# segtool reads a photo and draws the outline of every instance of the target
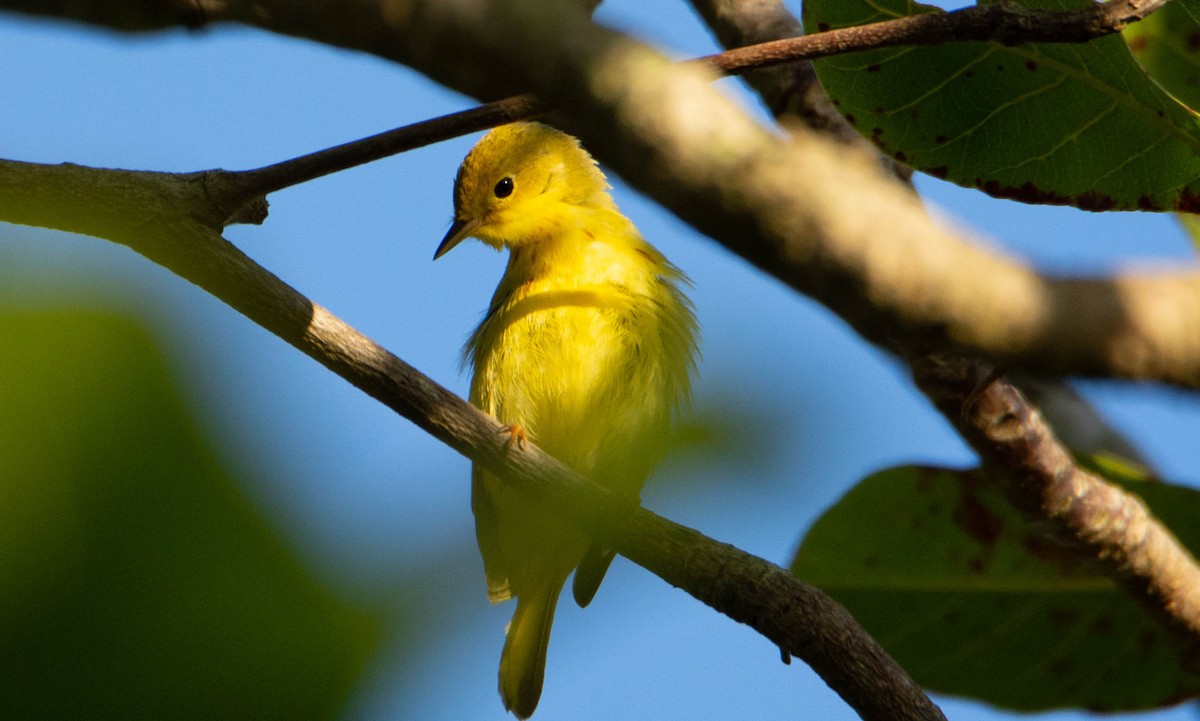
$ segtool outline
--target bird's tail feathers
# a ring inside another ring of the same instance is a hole
[[[579,607],[584,608],[591,602],[604,578],[609,567],[615,556],[615,551],[600,545],[597,541],[593,541],[575,571],[572,587],[573,596]]]
[[[556,605],[561,588],[561,583],[531,589],[518,596],[516,609],[508,627],[499,669],[499,690],[506,708],[520,719],[527,719],[536,708],[541,695],[548,643]]]

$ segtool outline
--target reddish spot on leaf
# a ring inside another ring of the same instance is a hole
[[[1148,196],[1144,195],[1139,197],[1138,202],[1138,206],[1140,210],[1149,211],[1160,211],[1164,209],[1155,200]]]
[[[1128,42],[1128,45],[1131,51],[1135,52],[1135,53],[1145,49],[1148,43],[1146,36],[1139,36]]]
[[[821,32],[825,32],[831,29],[829,23],[819,22],[817,25],[818,30]]]
[[[907,158],[906,154],[902,151],[898,151],[893,154],[894,159],[900,162],[907,162]]]
[[[964,484],[960,497],[952,515],[955,524],[984,547],[991,548],[1005,527],[1003,521],[981,503],[969,484]],[[972,570],[975,570],[972,562]]]
[[[1086,191],[1078,197],[1078,207],[1084,210],[1093,211],[1105,211],[1113,209],[1117,206],[1117,201],[1113,197],[1094,191]]]
[[[1194,213],[1200,213],[1200,194],[1188,188],[1185,188],[1181,191],[1179,199],[1175,204],[1174,209],[1179,212]]]
[[[925,171],[930,175],[944,180],[948,175],[949,170],[947,166],[944,165],[930,168]]]
[[[883,134],[883,127],[874,127],[871,132],[873,136],[878,137]]]
[[[1077,575],[1081,570],[1081,564],[1074,554],[1062,545],[1043,536],[1034,534],[1027,534],[1021,540],[1021,544],[1027,552],[1045,562],[1056,567],[1061,574],[1068,575]]]
[[[943,135],[938,135],[934,138],[934,142],[938,144],[944,144],[947,140],[947,136]]]
[[[881,114],[885,113],[885,109],[881,106],[877,106],[872,110],[876,114]]]
[[[881,70],[881,66],[878,64],[872,64],[865,68],[866,72],[878,72]]]
[[[848,123],[852,125],[856,125],[857,124],[855,116],[851,114],[845,114],[845,118]]]
[[[1030,71],[1036,71],[1037,67],[1037,62],[1030,60],[1025,63],[1026,69]]]
[[[973,78],[975,74],[973,70],[969,70],[964,73],[965,78]]]
[[[975,183],[985,192],[995,197],[1011,199],[1031,204],[1066,205],[1076,205],[1072,197],[1038,188],[1028,181],[1020,186],[1005,186],[994,180],[989,180],[980,184],[978,178]]]
[[[1194,52],[1200,48],[1200,32],[1195,32],[1195,31],[1188,34],[1185,40],[1185,46],[1188,51]]]

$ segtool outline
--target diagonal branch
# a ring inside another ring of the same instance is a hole
[[[729,617],[753,627],[788,655],[803,659],[866,720],[875,721],[945,721],[939,709],[839,604],[778,566],[639,508],[630,510],[628,502],[578,475],[531,444],[509,449],[500,424],[373,342],[248,258],[218,234],[228,208],[215,205],[195,174],[146,173],[0,161],[0,220],[91,235],[121,243],[206,290],[473,461],[509,479],[520,490],[561,510],[623,555]]]

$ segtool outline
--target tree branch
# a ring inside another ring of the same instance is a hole
[[[536,118],[550,109],[531,95],[526,94],[508,98],[430,120],[420,122],[253,170],[229,172],[225,177],[230,186],[224,191],[243,197],[264,195],[326,175],[431,144],[515,121]]]
[[[822,32],[805,36],[774,40],[731,50],[698,60],[725,72],[740,72],[747,68],[763,68],[799,60],[810,60],[865,50],[901,46],[926,46],[969,41],[989,41],[1007,45],[1027,43],[1082,43],[1117,32],[1166,4],[1170,0],[1109,0],[1103,3],[1066,11],[1029,8],[1009,3],[983,4],[948,12],[933,11],[865,25],[838,29],[821,28]]]
[[[510,480],[519,490],[565,511],[588,532],[610,544],[615,550],[720,612],[757,630],[787,654],[803,659],[865,719],[903,721],[944,719],[940,710],[839,604],[782,568],[640,508],[630,509],[627,502],[575,473],[531,444],[509,449],[500,424],[373,342],[248,258],[218,234],[229,212],[204,187],[204,174],[145,173],[0,161],[0,220],[92,235],[125,245],[206,290],[473,461]]]
[[[1018,389],[984,363],[964,359],[934,356],[912,365],[915,381],[946,417],[981,456],[992,480],[999,483],[1012,504],[1047,533],[1115,581],[1159,621],[1179,648],[1185,669],[1200,675],[1200,566],[1174,535],[1153,516],[1141,499],[1079,467],[1035,408],[1028,403]]]

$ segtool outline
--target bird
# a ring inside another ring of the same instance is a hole
[[[435,253],[435,261],[470,236],[509,254],[506,268],[484,317],[463,348],[463,364],[471,368],[470,402],[503,423],[511,441],[529,441],[631,504],[639,503],[641,488],[662,455],[673,420],[688,403],[698,355],[698,327],[686,275],[649,244],[616,205],[603,172],[576,138],[540,122],[516,122],[491,129],[469,152],[455,175],[452,224]],[[490,601],[517,600],[507,631],[499,668],[499,691],[506,709],[522,720],[533,714],[541,695],[549,636],[558,599],[567,577],[575,571],[572,592],[581,608],[591,601],[615,554],[557,513],[543,507],[476,465],[472,472],[472,506]]]

